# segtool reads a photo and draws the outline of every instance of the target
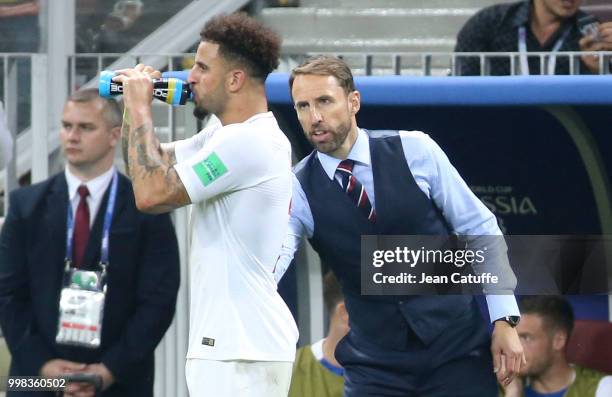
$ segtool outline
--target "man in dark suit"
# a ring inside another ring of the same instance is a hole
[[[115,149],[120,135],[121,113],[116,102],[98,97],[97,90],[83,90],[72,95],[65,105],[62,119],[61,140],[67,162],[65,171],[37,184],[14,191],[10,197],[10,208],[0,236],[0,324],[12,356],[10,376],[38,376],[52,378],[71,373],[87,373],[97,375],[102,379],[103,396],[153,396],[154,350],[172,321],[179,284],[179,261],[177,241],[169,215],[154,216],[141,213],[135,207],[133,191],[128,179],[118,174],[113,165]],[[96,349],[57,343],[60,292],[64,286],[65,258],[72,257],[72,266],[82,270],[98,271],[102,255],[101,244],[105,214],[111,209],[113,215],[110,221],[106,295],[102,320],[101,343]],[[66,396],[93,396],[95,391],[90,385],[74,382],[65,391]],[[116,205],[107,206],[112,189],[116,177]],[[69,209],[74,219],[74,235],[68,232]]]

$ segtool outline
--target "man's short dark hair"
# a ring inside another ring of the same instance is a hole
[[[332,76],[336,78],[339,84],[344,90],[347,95],[355,90],[354,79],[350,67],[343,60],[335,56],[323,55],[319,55],[307,59],[292,71],[289,81],[290,90],[291,92],[294,80],[299,75],[307,75]]]
[[[334,311],[338,303],[343,302],[344,298],[341,287],[335,275],[332,271],[328,271],[323,278],[323,293],[324,303],[329,314],[331,315]]]
[[[233,62],[245,68],[250,77],[260,79],[264,81],[269,74],[278,67],[281,43],[281,39],[278,34],[255,19],[243,13],[235,13],[228,15],[219,15],[209,20],[204,27],[200,34],[201,40],[219,44],[219,54],[229,62]]]
[[[544,322],[545,328],[549,328],[553,330],[562,330],[566,332],[568,337],[571,335],[574,323],[574,316],[572,308],[568,301],[561,296],[525,296],[520,301],[520,308],[521,314],[535,314],[541,316]]]
[[[77,90],[68,97],[67,102],[86,103],[96,101],[101,101],[104,105],[102,112],[103,117],[107,125],[112,128],[117,127],[122,125],[122,112],[121,107],[115,99],[111,98],[104,98],[99,95],[98,89],[92,88]]]

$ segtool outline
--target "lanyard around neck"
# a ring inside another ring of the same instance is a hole
[[[520,63],[521,73],[523,75],[528,75],[530,74],[527,56],[527,51],[526,38],[527,34],[525,26],[520,26],[518,32],[518,43]],[[554,75],[556,66],[556,54],[560,49],[569,35],[571,28],[569,25],[558,39],[550,52],[548,63],[547,75]]]
[[[118,180],[117,171],[115,170],[112,178],[110,191],[105,213],[101,249],[100,263],[104,265],[108,265],[109,251],[109,240],[110,228],[114,211],[117,191]],[[66,254],[66,262],[71,264],[73,260],[73,239],[75,222],[70,201],[68,202],[67,221]]]

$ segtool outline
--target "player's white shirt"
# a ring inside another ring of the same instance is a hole
[[[280,129],[272,112],[255,115],[243,123],[209,127],[189,139],[177,142],[175,149],[177,161],[175,167],[193,203],[192,218],[192,237],[190,255],[190,287],[191,291],[188,359],[283,361],[294,361],[298,332],[291,313],[277,292],[273,272],[280,248],[287,231],[292,180],[290,143]]]

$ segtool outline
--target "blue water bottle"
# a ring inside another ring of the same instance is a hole
[[[178,78],[162,78],[153,80],[153,97],[171,105],[184,105],[188,100],[192,99],[192,92],[188,83]],[[111,80],[117,74],[112,71],[101,71],[99,81],[99,95],[106,98],[123,94],[123,88],[122,84]]]

